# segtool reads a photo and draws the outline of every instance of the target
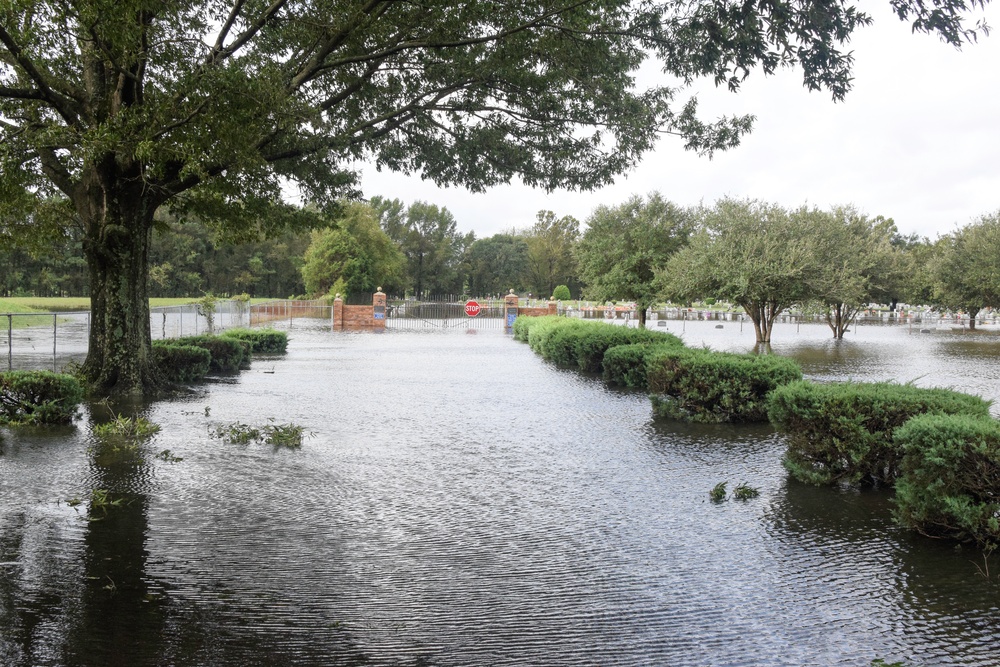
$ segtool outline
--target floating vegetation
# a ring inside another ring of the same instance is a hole
[[[760,493],[758,488],[749,486],[745,483],[741,483],[733,489],[732,497],[737,500],[747,500],[758,497]]]
[[[215,437],[220,439],[229,444],[248,444],[248,443],[261,440],[261,432],[259,428],[238,422],[226,425],[217,425],[211,433]]]
[[[294,424],[274,424],[271,418],[272,423],[259,427],[239,422],[223,425],[218,425],[210,432],[213,436],[231,444],[247,444],[254,442],[271,445],[275,447],[294,448],[299,448],[306,433],[305,428]]]
[[[727,482],[719,482],[709,493],[710,497],[713,502],[721,502],[726,500],[727,494],[726,485],[727,487]]]
[[[90,509],[89,521],[99,521],[106,517],[110,508],[119,507],[124,503],[124,498],[120,497],[114,497],[111,491],[104,489],[95,489],[91,492]],[[100,511],[101,516],[94,516]]]
[[[96,440],[95,446],[90,451],[100,465],[109,465],[127,463],[140,463],[143,457],[142,444],[155,434],[160,431],[160,426],[143,417],[129,417],[116,414],[110,421],[94,425],[92,431]]]
[[[156,458],[170,463],[174,463],[182,461],[184,459],[181,457],[175,456],[169,449],[165,449],[155,456]]]
[[[102,424],[98,424],[93,427],[94,436],[102,439],[119,438],[136,441],[146,439],[160,431],[160,426],[143,417],[129,417],[118,415],[110,421]]]
[[[746,482],[737,485],[733,490],[731,496],[734,499],[743,501],[758,497],[760,493],[758,488],[749,486]],[[713,502],[721,502],[728,499],[727,492],[727,482],[719,482],[709,493],[710,497]]]

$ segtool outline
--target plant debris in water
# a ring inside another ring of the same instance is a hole
[[[709,493],[710,497],[713,502],[720,502],[725,500],[727,496],[726,486],[728,482],[719,482]]]
[[[275,447],[299,448],[306,433],[304,427],[290,423],[286,424],[280,424],[270,423],[261,427],[242,423],[237,421],[231,424],[216,425],[210,432],[213,436],[231,444],[247,444],[254,442],[271,445]]]
[[[733,498],[740,500],[747,500],[758,497],[760,494],[758,488],[749,486],[744,482],[736,486],[733,490]]]
[[[758,488],[749,486],[746,482],[737,485],[733,490],[731,496],[734,499],[743,501],[758,497],[760,493]],[[710,497],[713,502],[721,502],[727,500],[727,482],[719,482],[709,493]]]

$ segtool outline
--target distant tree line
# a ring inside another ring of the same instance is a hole
[[[195,221],[157,220],[150,252],[150,293],[157,297],[245,294],[257,297],[328,296],[364,297],[379,287],[391,294],[424,297],[443,294],[481,296],[505,294],[510,288],[522,295],[632,302],[639,306],[640,326],[646,309],[659,302],[690,303],[711,298],[741,307],[754,323],[759,343],[768,343],[775,318],[794,305],[824,315],[835,337],[842,337],[853,317],[873,303],[928,305],[969,315],[972,327],[980,310],[1000,307],[1000,211],[983,216],[934,240],[900,234],[892,219],[864,215],[851,207],[789,209],[761,201],[724,199],[711,206],[684,208],[655,193],[632,197],[618,206],[598,206],[582,225],[575,218],[541,210],[531,225],[479,239],[472,233],[460,233],[450,210],[432,204],[374,197],[368,202],[345,202],[327,217],[324,228],[235,243],[225,239],[212,226]],[[0,244],[0,292],[5,295],[86,296],[89,281],[78,235],[70,229],[53,245],[22,248]]]

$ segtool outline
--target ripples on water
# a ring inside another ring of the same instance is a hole
[[[922,665],[998,665],[1000,586],[977,575],[977,554],[903,533],[890,522],[887,494],[816,489],[790,482],[780,465],[783,443],[768,427],[699,426],[652,421],[646,396],[607,388],[597,379],[554,367],[500,333],[337,335],[295,327],[287,357],[257,360],[251,370],[187,399],[157,402],[146,415],[164,428],[148,446],[144,463],[118,467],[95,464],[87,419],[56,436],[6,433],[0,467],[0,665],[867,665],[876,657]],[[812,377],[914,380],[995,395],[1000,382],[995,345],[945,336],[910,337],[859,330],[855,339],[830,344],[819,334],[777,330],[777,351],[797,357]],[[217,424],[267,422],[303,425],[311,432],[300,451],[225,444],[207,434]],[[65,500],[88,497],[93,487],[122,491],[129,503],[89,522],[86,502],[73,509]],[[687,343],[739,350],[744,343],[738,332],[684,324]],[[760,487],[758,499],[712,504],[707,493],[719,481]],[[152,456],[165,449],[184,460],[170,464]]]

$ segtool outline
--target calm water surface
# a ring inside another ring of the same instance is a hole
[[[117,464],[92,453],[91,423],[103,412],[98,406],[61,432],[0,431],[0,664],[5,666],[502,665],[867,665],[876,658],[919,665],[1000,665],[1000,560],[911,535],[892,525],[887,494],[816,489],[789,481],[780,464],[784,443],[767,427],[697,426],[654,421],[645,395],[608,389],[597,379],[554,367],[499,332],[332,334],[295,324],[287,356],[255,360],[252,370],[208,385],[193,396],[146,405],[143,413],[163,428],[138,457]],[[775,351],[796,357],[811,377],[910,380],[922,386],[951,386],[995,399],[1000,391],[999,339],[865,326],[835,345],[823,327],[788,326],[775,332]],[[236,423],[264,426],[272,421],[305,425],[310,434],[300,450],[223,443],[209,431]],[[752,332],[736,323],[670,322],[689,344],[736,350],[753,346]],[[719,481],[757,485],[760,498],[711,504],[707,492]],[[92,489],[109,489],[124,503],[103,510],[89,503]]]

